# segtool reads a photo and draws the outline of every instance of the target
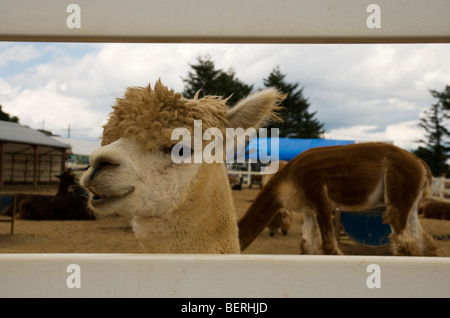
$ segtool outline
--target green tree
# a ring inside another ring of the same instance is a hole
[[[184,97],[189,98],[193,98],[200,89],[200,96],[213,95],[227,98],[231,96],[228,103],[231,105],[235,105],[239,100],[251,93],[253,86],[245,84],[236,77],[235,71],[231,69],[227,72],[216,68],[211,56],[197,57],[197,64],[189,64],[192,69],[193,70],[188,72],[187,78],[183,78],[185,85],[183,93]]]
[[[272,123],[267,126],[269,128],[279,127],[279,137],[304,138],[320,138],[320,135],[324,133],[323,124],[314,118],[317,112],[309,112],[308,109],[310,105],[308,99],[303,96],[303,91],[304,87],[299,88],[299,83],[287,83],[285,79],[286,75],[281,73],[279,67],[275,67],[267,78],[263,79],[264,87],[274,87],[287,94],[287,98],[282,102],[283,109],[277,113],[285,121],[282,123]]]
[[[5,113],[2,109],[2,105],[0,105],[0,120],[3,121],[8,121],[17,123],[19,122],[19,118],[15,116],[11,117],[8,113]]]
[[[439,102],[444,110],[450,111],[450,86],[448,85],[447,84],[443,92],[438,92],[434,90],[432,90],[430,91],[433,97],[438,98],[439,100]]]
[[[413,152],[428,164],[434,176],[439,176],[443,174],[450,175],[450,168],[446,161],[450,158],[450,145],[449,141],[450,136],[450,132],[446,127],[450,127],[448,121],[450,117],[448,113],[450,110],[450,86],[447,86],[443,92],[438,92],[434,90],[430,90],[431,95],[439,100],[437,103],[431,105],[430,108],[425,111],[425,117],[420,119],[419,126],[426,130],[425,140],[419,140],[424,146],[419,148]]]

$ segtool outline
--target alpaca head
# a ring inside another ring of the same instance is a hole
[[[65,195],[69,193],[69,187],[72,185],[76,185],[76,178],[70,168],[68,171],[64,171],[63,173],[59,175],[55,175],[55,177],[59,178],[60,180],[58,188],[57,195]]]
[[[191,186],[196,183],[196,176],[206,163],[173,162],[173,146],[181,141],[172,139],[174,130],[180,128],[191,135],[190,145],[194,144],[195,122],[201,120],[202,134],[209,128],[214,128],[225,135],[226,128],[235,127],[257,127],[268,117],[273,116],[273,112],[284,97],[273,88],[248,97],[229,111],[224,99],[213,97],[186,99],[180,94],[168,89],[161,82],[157,82],[153,89],[149,87],[129,87],[123,98],[118,98],[108,121],[103,128],[102,147],[93,152],[90,158],[90,167],[81,177],[81,185],[90,191],[89,205],[94,211],[101,214],[119,212],[129,213],[134,216],[142,216],[157,217],[169,214],[185,201]],[[202,150],[210,141],[202,141],[200,146]],[[183,147],[184,152],[190,147]]]

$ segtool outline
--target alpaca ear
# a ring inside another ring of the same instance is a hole
[[[227,112],[227,118],[230,124],[228,128],[243,128],[244,130],[251,127],[258,128],[267,120],[282,121],[282,119],[276,115],[276,111],[282,108],[280,104],[286,97],[287,95],[280,92],[274,88],[269,88],[250,95],[238,102],[239,103]]]

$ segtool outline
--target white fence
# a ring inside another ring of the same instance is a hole
[[[53,41],[142,42],[169,42],[288,43],[342,43],[369,42],[373,43],[400,42],[426,43],[433,42],[450,42],[448,11],[449,7],[448,0],[330,0],[283,0],[279,1],[267,0],[228,0],[225,4],[217,0],[197,0],[183,1],[173,0],[157,1],[139,0],[115,1],[113,6],[109,0],[81,0],[65,1],[41,0],[37,2],[32,0],[5,0],[1,2],[0,19],[0,40]]]
[[[270,0],[232,0],[227,2],[206,0],[180,1],[154,1],[134,0],[110,2],[106,0],[80,1],[25,0],[17,1],[2,1],[0,13],[0,41],[192,42],[291,43],[357,43],[361,42],[380,43],[450,43],[448,15],[450,4],[449,0],[386,0],[372,1],[350,0],[284,0],[277,2]],[[276,297],[450,297],[450,258],[342,256],[190,255],[150,255],[68,254],[63,255],[43,254],[2,254],[0,258],[0,296],[5,297]]]
[[[450,202],[450,179],[443,177],[439,177],[441,178],[433,178],[432,191],[432,196],[440,200]]]
[[[268,255],[195,255],[67,254],[29,254],[15,255],[2,254],[0,258],[0,297],[128,297],[205,298],[264,298],[341,297],[450,297],[450,258],[359,256]]]

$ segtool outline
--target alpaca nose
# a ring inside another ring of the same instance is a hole
[[[94,169],[100,169],[105,167],[114,166],[118,166],[119,164],[120,163],[116,162],[110,158],[105,156],[100,156],[96,158],[95,159],[93,165],[92,165]]]
[[[90,176],[92,180],[100,171],[105,171],[105,170],[114,168],[120,166],[120,164],[118,161],[106,156],[98,156],[93,160],[93,164],[91,166],[93,170]]]

